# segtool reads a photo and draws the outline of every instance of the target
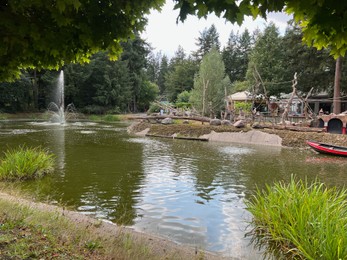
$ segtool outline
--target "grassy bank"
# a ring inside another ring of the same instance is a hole
[[[113,122],[117,122],[122,120],[122,117],[119,115],[105,114],[107,115],[89,115],[87,116],[88,120],[95,121]]]
[[[0,255],[5,259],[219,259],[216,257],[208,257],[208,255],[202,252],[197,252],[193,249],[186,249],[177,246],[166,241],[162,241],[157,238],[138,235],[126,230],[107,223],[84,216],[75,212],[65,210],[52,206],[30,202],[22,199],[18,199],[4,193],[0,193]]]

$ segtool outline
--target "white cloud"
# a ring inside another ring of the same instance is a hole
[[[175,23],[178,16],[178,10],[173,10],[174,6],[173,1],[167,1],[161,12],[153,11],[148,17],[148,24],[144,33],[142,33],[142,37],[148,41],[157,52],[161,51],[170,57],[173,56],[179,45],[181,45],[187,54],[189,54],[197,49],[196,43],[196,39],[200,36],[200,32],[214,24],[219,34],[219,39],[223,47],[227,42],[229,36],[232,31],[242,33],[247,28],[251,33],[258,28],[262,30],[266,25],[266,20],[258,18],[255,20],[247,16],[241,27],[235,24],[230,23],[225,20],[214,15],[209,15],[207,19],[199,19],[195,16],[189,16],[185,22]],[[268,15],[268,22],[271,21],[275,23],[282,33],[284,33],[289,17],[282,13],[272,13]]]

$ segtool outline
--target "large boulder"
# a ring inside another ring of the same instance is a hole
[[[171,118],[166,118],[162,120],[161,123],[162,124],[166,125],[173,124],[173,119]]]
[[[222,120],[221,123],[221,125],[231,125],[231,122],[228,120]]]
[[[245,124],[243,120],[240,120],[236,121],[233,125],[234,127],[238,128],[242,128],[246,125]]]

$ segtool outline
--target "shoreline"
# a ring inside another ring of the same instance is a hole
[[[247,126],[243,128],[238,128],[231,126],[212,126],[208,124],[177,124],[165,125],[157,123],[150,123],[143,121],[134,121],[128,128],[128,133],[140,136],[156,137],[205,141],[213,141],[227,143],[241,143],[248,144],[265,145],[283,147],[311,149],[307,146],[306,141],[310,140],[342,146],[347,146],[347,135],[326,133],[321,131],[319,132],[315,132],[310,129],[307,129],[311,131],[297,131],[289,129],[253,128]]]
[[[111,240],[115,240],[119,241],[124,240],[131,239],[134,247],[146,247],[146,250],[156,259],[200,259],[210,260],[227,259],[237,259],[230,257],[226,257],[219,254],[200,249],[198,245],[194,247],[176,243],[168,239],[151,234],[140,232],[128,227],[119,226],[111,222],[94,218],[75,211],[73,211],[57,206],[40,202],[36,202],[25,198],[12,195],[3,190],[0,190],[0,202],[7,202],[12,204],[10,205],[18,205],[22,208],[26,207],[35,212],[36,211],[51,214],[51,218],[61,218],[69,222],[80,229],[87,230],[104,241]],[[114,255],[111,259],[117,259],[118,255]],[[40,223],[40,225],[45,226],[45,223]],[[132,259],[131,257],[124,259]],[[138,259],[142,259],[140,256]]]

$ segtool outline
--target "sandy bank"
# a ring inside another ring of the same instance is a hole
[[[252,131],[244,132],[226,132],[218,133],[214,131],[213,131],[209,134],[201,136],[202,138],[206,138],[210,141],[221,142],[230,142],[237,143],[252,144],[265,145],[278,146],[282,146],[282,139],[278,135],[262,132],[258,130],[250,130]]]

